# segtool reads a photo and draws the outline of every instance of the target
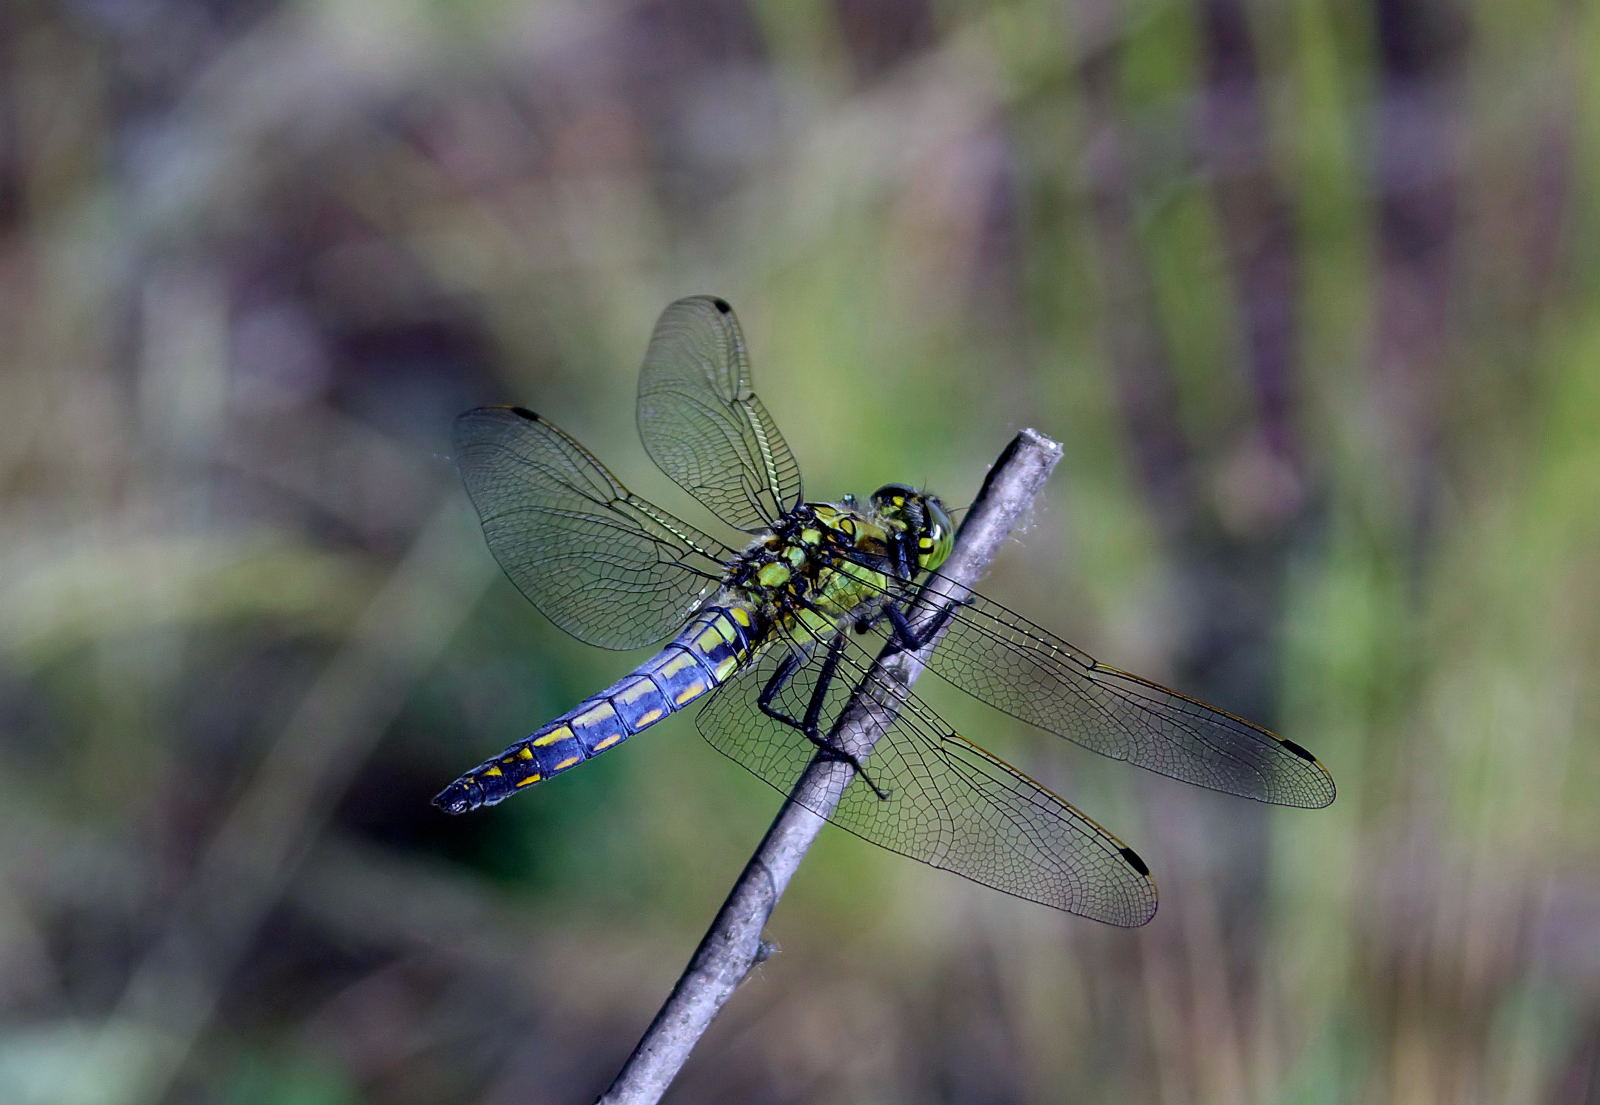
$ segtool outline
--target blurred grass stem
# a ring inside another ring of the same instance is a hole
[[[458,502],[441,508],[374,592],[343,647],[331,657],[296,708],[253,779],[211,841],[158,940],[133,972],[119,1001],[88,1050],[60,1080],[58,1102],[127,1105],[167,1100],[191,1053],[214,1018],[227,981],[292,880],[356,769],[364,763],[404,702],[406,691],[436,658],[493,577],[481,560],[461,555],[464,524]],[[116,1096],[107,1098],[95,1076],[106,1068],[121,1070]],[[140,1061],[123,1059],[122,1048],[131,1033],[146,1044]]]

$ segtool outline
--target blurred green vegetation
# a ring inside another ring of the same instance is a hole
[[[0,1101],[26,1103],[581,1101],[600,1091],[650,1018],[778,802],[676,719],[532,796],[468,819],[442,818],[427,799],[458,772],[615,678],[634,661],[565,639],[498,577],[447,460],[450,418],[483,401],[530,405],[574,431],[639,491],[702,518],[647,462],[632,433],[634,374],[656,312],[677,295],[715,291],[740,309],[764,398],[796,448],[813,498],[912,480],[961,503],[1018,425],[1064,440],[1068,459],[984,590],[1106,657],[1264,721],[1319,753],[1342,785],[1328,811],[1270,811],[1111,765],[932,689],[950,720],[1060,789],[1142,851],[1164,889],[1157,921],[1133,934],[1051,914],[830,834],[813,855],[770,926],[783,951],[730,1004],[676,1089],[677,1101],[1586,1102],[1600,1101],[1600,511],[1600,247],[1594,5],[1473,0],[1173,0],[506,3],[19,0],[0,10],[0,880]]]

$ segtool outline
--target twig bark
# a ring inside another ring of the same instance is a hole
[[[790,879],[855,773],[847,762],[813,759],[740,876],[668,999],[600,1102],[604,1105],[646,1105],[659,1101],[720,1009],[751,970],[771,953],[760,934]],[[914,630],[931,623],[966,595],[966,590],[986,572],[1001,544],[1029,507],[1062,454],[1061,446],[1032,430],[1022,430],[998,458],[960,528],[951,557],[919,598],[908,618]],[[881,733],[898,704],[891,695],[859,694],[847,704],[837,734],[862,761],[870,755],[873,734]],[[886,649],[873,668],[887,677],[883,685],[908,691],[938,642],[937,637],[915,653]]]

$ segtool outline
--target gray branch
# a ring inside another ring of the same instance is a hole
[[[760,934],[789,881],[855,773],[847,762],[817,758],[808,766],[736,883],[666,1002],[604,1096],[602,1105],[650,1105],[661,1098],[720,1009],[755,965],[771,954]],[[1019,433],[997,460],[961,526],[951,557],[920,595],[909,616],[914,632],[935,623],[985,574],[1003,541],[1028,509],[1063,452],[1060,445],[1029,429]],[[880,693],[855,695],[844,710],[836,735],[859,760],[867,760],[877,734],[883,733],[938,642],[937,636],[921,649],[911,653],[887,648],[872,669],[886,677],[875,684]]]

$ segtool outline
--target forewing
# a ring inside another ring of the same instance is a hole
[[[1132,851],[1077,809],[1030,778],[955,733],[915,696],[908,695],[891,722],[884,710],[867,711],[873,717],[862,736],[876,742],[864,763],[868,781],[853,775],[844,783],[837,807],[828,809],[831,793],[801,792],[796,798],[829,821],[877,845],[1012,895],[1127,928],[1147,922],[1156,910],[1156,890],[1145,866]],[[781,641],[748,671],[723,688],[698,714],[698,727],[712,745],[781,792],[790,793],[818,750],[801,732],[762,713],[756,700],[789,651]],[[825,693],[821,730],[825,735],[838,720],[850,695],[857,687],[883,708],[899,698],[886,679],[868,676],[861,660],[848,653]],[[817,686],[823,658],[812,654],[775,697],[777,710],[802,718]]]
[[[625,489],[587,450],[549,421],[520,408],[486,407],[465,412],[455,422],[456,460],[493,555],[518,589],[553,622],[586,643],[622,650],[656,641],[674,632],[718,577],[722,561],[733,555],[718,543]]]
[[[991,600],[976,595],[953,611],[946,633],[927,661],[931,671],[986,704],[1101,753],[1192,784],[1280,805],[1316,808],[1332,803],[1336,790],[1330,773],[1308,750],[1257,725],[1144,678],[1107,665]]]
[[[742,530],[768,527],[801,500],[801,479],[793,454],[751,386],[749,364],[742,331],[729,305],[724,300],[703,296],[680,299],[667,307],[656,324],[641,371],[637,410],[638,429],[647,452],[662,471],[721,518]]]

